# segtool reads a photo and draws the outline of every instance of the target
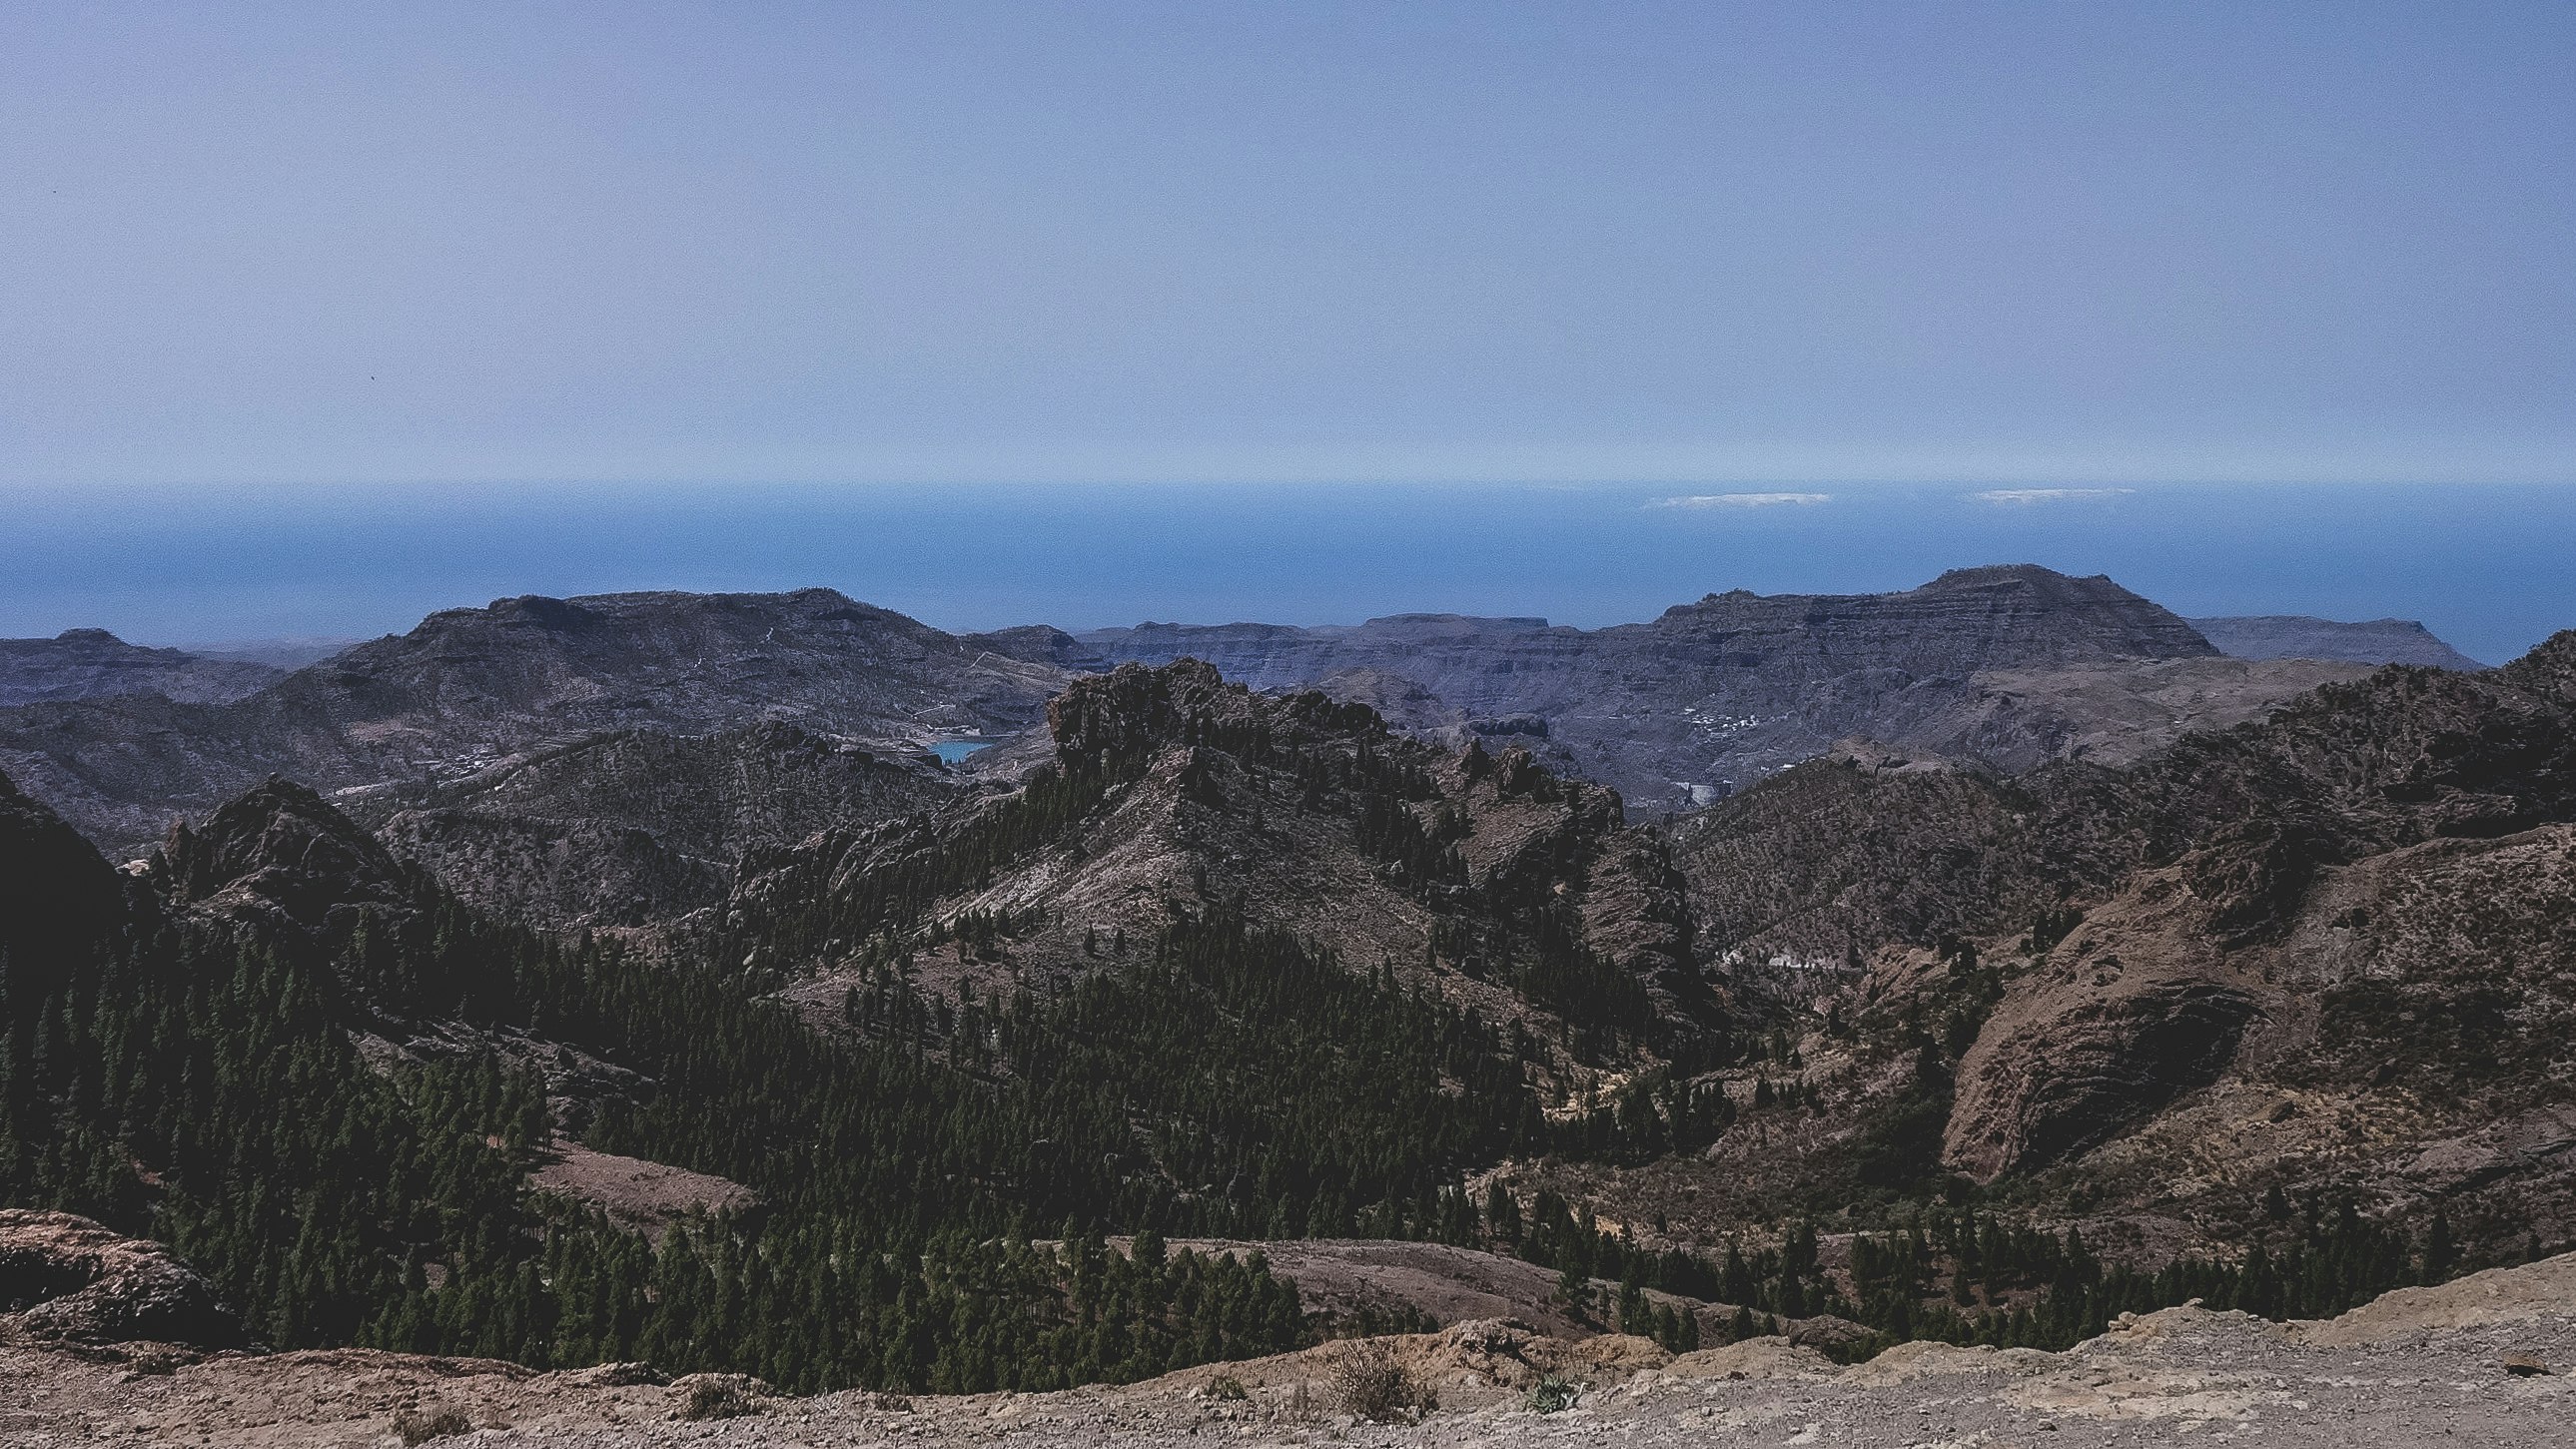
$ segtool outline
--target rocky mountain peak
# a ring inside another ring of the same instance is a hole
[[[1167,745],[1206,745],[1238,749],[1268,737],[1316,740],[1328,735],[1383,740],[1385,723],[1367,706],[1339,702],[1313,691],[1287,696],[1265,696],[1226,681],[1213,664],[1186,657],[1158,668],[1130,662],[1105,675],[1077,680],[1047,706],[1048,723],[1060,758],[1071,768],[1125,768]]]
[[[200,826],[181,821],[172,826],[155,874],[165,899],[177,908],[211,906],[217,914],[252,916],[308,934],[339,928],[348,912],[370,905],[403,909],[414,896],[407,873],[383,845],[307,787],[273,776],[213,812]]]

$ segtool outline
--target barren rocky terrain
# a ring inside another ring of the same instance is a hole
[[[1908,1344],[1848,1368],[1775,1337],[1674,1356],[1643,1340],[1609,1335],[1573,1342],[1495,1319],[1376,1342],[1438,1406],[1388,1423],[1357,1421],[1336,1398],[1346,1344],[1181,1372],[1129,1386],[1031,1395],[777,1397],[749,1381],[705,1375],[672,1383],[635,1365],[543,1374],[499,1362],[348,1350],[208,1354],[141,1343],[73,1350],[14,1340],[0,1346],[0,1432],[12,1446],[213,1444],[265,1449],[441,1442],[607,1449],[649,1446],[1015,1445],[1030,1449],[1189,1443],[1447,1445],[1616,1441],[1634,1445],[2069,1446],[2251,1440],[2269,1445],[2564,1445],[2576,1392],[2576,1255],[2391,1294],[2330,1321],[2280,1324],[2187,1306],[2132,1318],[2063,1353]],[[1570,1406],[1543,1413],[1533,1403],[1543,1379],[1567,1385]]]

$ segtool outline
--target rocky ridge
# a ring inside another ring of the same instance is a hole
[[[2272,1190],[2347,1195],[2393,1220],[2421,1222],[2441,1206],[2457,1231],[2497,1243],[2576,1227],[2576,1172],[2559,1084],[2576,1070],[2564,1047],[2576,1001],[2576,632],[2502,669],[2473,675],[2400,666],[2320,690],[2260,722],[2186,738],[2122,772],[2069,763],[2003,781],[1857,746],[1790,772],[1682,825],[1674,842],[1704,943],[1740,1001],[1758,1001],[1802,1047],[1810,1075],[1844,1085],[1804,1139],[1833,1161],[1896,1101],[1936,1102],[1946,1164],[1980,1182],[2038,1182],[2047,1197],[2160,1220],[2196,1242],[2242,1242]],[[1947,1060],[1928,1078],[1869,1034],[1940,1028]],[[1726,1148],[1730,1170],[1761,1171]]]
[[[689,857],[724,848],[754,820],[791,826],[802,787],[777,791],[714,830],[694,799],[681,819],[636,819],[648,780],[613,782],[624,795],[591,815],[566,800],[574,766],[552,755],[601,734],[653,734],[679,742],[715,736],[703,772],[781,773],[753,756],[782,753],[779,742],[743,733],[771,723],[894,759],[950,734],[1003,735],[1034,725],[1064,676],[1054,667],[1019,657],[1026,641],[948,634],[824,589],[777,595],[626,594],[566,600],[529,597],[432,615],[410,633],[356,646],[232,703],[198,705],[151,694],[0,709],[0,766],[92,838],[126,855],[140,855],[176,815],[201,815],[271,774],[297,780],[347,804],[374,825],[403,809],[465,809],[487,820],[507,793],[489,774],[514,766],[523,793],[540,777],[552,783],[549,805],[606,830],[646,827],[664,849]],[[823,801],[851,797],[843,787],[823,791]]]
[[[1373,711],[1312,692],[1270,696],[1222,679],[1211,665],[1189,660],[1153,670],[1135,664],[1075,682],[1048,707],[1054,758],[1013,790],[881,826],[830,830],[794,847],[753,856],[721,918],[721,931],[759,956],[823,965],[794,995],[836,1001],[849,963],[877,931],[974,916],[1018,922],[998,944],[946,946],[918,964],[927,982],[990,991],[1074,980],[1103,958],[1105,941],[1153,938],[1181,912],[1227,909],[1332,949],[1357,970],[1383,963],[1436,976],[1447,989],[1507,1019],[1528,1015],[1535,1003],[1511,985],[1547,933],[1535,924],[1543,915],[1638,1002],[1622,1033],[1646,1038],[1652,1021],[1683,1032],[1709,1030],[1723,1012],[1693,967],[1678,886],[1653,835],[1626,827],[1615,791],[1554,776],[1517,748],[1491,754],[1478,740],[1456,753],[1391,731]],[[911,900],[888,900],[882,881],[935,882]],[[1554,1002],[1558,1014],[1601,1006],[1587,996]]]

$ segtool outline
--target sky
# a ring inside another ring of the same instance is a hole
[[[193,487],[484,481],[927,482],[2576,480],[2576,6],[2552,3],[2074,4],[1223,3],[284,4],[0,6],[0,487],[144,482]]]
[[[2470,652],[2501,659],[2575,618],[2576,4],[2322,3],[1198,3],[259,4],[0,5],[0,540],[0,635],[100,624],[155,643],[387,631],[436,608],[524,592],[829,584],[951,627],[1259,618],[1321,623],[1416,607],[1618,622],[1712,590],[1904,588],[1954,565],[2026,559],[2112,575],[2186,611],[2421,616]]]

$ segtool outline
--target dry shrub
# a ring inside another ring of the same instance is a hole
[[[761,1413],[763,1407],[744,1381],[728,1376],[704,1376],[689,1384],[682,1410],[683,1418],[693,1421],[737,1418]]]
[[[1543,1376],[1525,1395],[1524,1406],[1537,1413],[1551,1414],[1573,1407],[1582,1394],[1581,1386],[1557,1375],[1549,1374]]]
[[[452,1408],[441,1407],[432,1409],[412,1409],[397,1413],[391,1426],[405,1446],[417,1446],[438,1439],[472,1433],[472,1425],[463,1413]]]
[[[1330,1372],[1330,1387],[1339,1406],[1359,1420],[1375,1422],[1398,1422],[1427,1415],[1437,1407],[1437,1395],[1425,1385],[1418,1384],[1383,1342],[1360,1342],[1348,1345],[1335,1357]]]
[[[1212,1379],[1206,1388],[1206,1396],[1212,1400],[1222,1402],[1246,1402],[1250,1397],[1247,1388],[1239,1378],[1231,1374],[1219,1374]]]

